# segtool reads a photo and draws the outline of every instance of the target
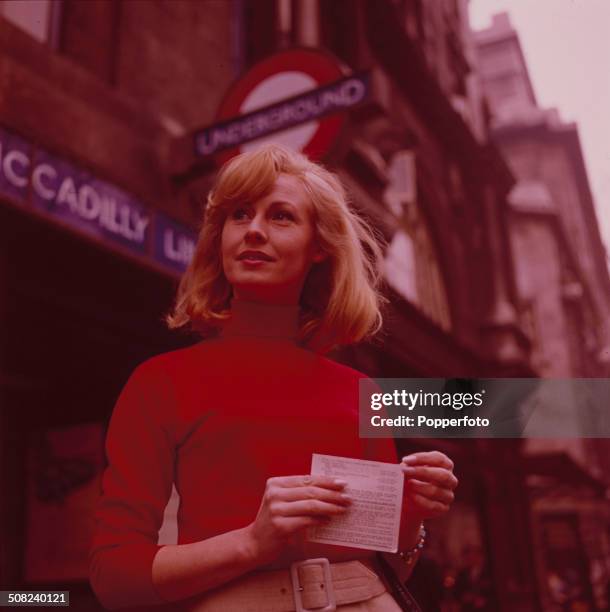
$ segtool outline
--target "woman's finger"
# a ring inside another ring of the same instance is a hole
[[[328,517],[323,515],[317,516],[297,516],[293,517],[279,516],[279,515],[271,519],[275,530],[280,534],[285,536],[290,535],[305,528],[310,527],[324,525],[329,521]]]
[[[442,467],[451,470],[453,469],[454,465],[453,461],[445,454],[439,451],[429,451],[427,452],[419,452],[408,455],[402,458],[402,464],[410,466],[427,465],[437,467]]]
[[[452,472],[444,468],[425,466],[417,466],[415,467],[402,465],[402,467],[405,477],[415,479],[426,482],[430,482],[442,487],[448,488],[452,490],[456,488],[458,484],[458,480]]]
[[[434,484],[411,479],[406,482],[407,489],[415,494],[418,494],[432,501],[438,501],[448,505],[452,503],[455,497],[452,490],[438,486]]]
[[[274,477],[267,480],[267,486],[288,487],[295,487],[312,486],[321,487],[333,490],[342,490],[347,486],[347,482],[341,479],[328,476],[318,475],[300,475],[296,476],[292,476]]]
[[[352,502],[352,498],[349,494],[339,491],[313,486],[303,486],[299,487],[274,487],[268,493],[267,497],[272,501],[283,501],[287,502],[309,500],[318,500],[341,505],[348,505]]]
[[[316,500],[302,500],[291,502],[275,502],[270,505],[269,509],[272,516],[279,517],[316,516],[332,516],[342,514],[348,509],[344,506]]]
[[[449,505],[439,501],[431,500],[424,496],[417,494],[415,494],[411,500],[420,512],[423,510],[426,515],[426,518],[433,518],[441,515],[445,513],[449,510]]]

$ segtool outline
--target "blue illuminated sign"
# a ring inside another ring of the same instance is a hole
[[[31,208],[49,218],[57,220],[81,233],[97,239],[111,246],[116,245],[135,253],[149,258],[174,272],[185,270],[192,254],[196,237],[193,231],[179,223],[145,206],[126,192],[114,185],[99,178],[66,160],[35,147],[19,136],[0,127],[0,194],[9,197],[11,202]]]

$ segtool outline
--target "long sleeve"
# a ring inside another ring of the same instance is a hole
[[[366,438],[363,440],[365,457],[370,460],[391,463],[395,463],[399,460],[395,440],[392,438],[383,437],[385,438]],[[382,393],[381,389],[373,379],[361,374],[358,380],[360,398],[370,398],[373,393]],[[359,413],[359,419],[362,427],[371,414],[366,410]],[[364,429],[371,429],[365,427]]]
[[[163,603],[152,585],[152,562],[159,548],[157,544],[158,532],[172,487],[174,468],[174,446],[169,428],[162,416],[172,408],[169,386],[163,376],[146,362],[134,372],[121,393],[114,410],[107,435],[106,448],[108,463],[102,482],[102,495],[97,508],[95,534],[90,557],[90,578],[93,588],[102,604],[109,609]]]

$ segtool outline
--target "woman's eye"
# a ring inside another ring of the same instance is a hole
[[[274,213],[273,217],[275,220],[284,221],[292,221],[294,220],[294,216],[290,213],[286,211],[278,211]]]
[[[246,209],[241,207],[233,210],[231,214],[231,219],[236,220],[242,220],[246,218],[248,214]]]

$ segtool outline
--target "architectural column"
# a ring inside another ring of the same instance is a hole
[[[528,349],[526,337],[519,326],[518,315],[509,293],[508,275],[511,269],[506,257],[502,237],[503,228],[499,219],[497,195],[492,186],[486,185],[483,189],[485,220],[487,230],[490,265],[492,271],[493,295],[491,300],[488,314],[482,324],[483,337],[487,340],[488,351],[494,359],[507,364],[521,364],[528,360]]]
[[[303,46],[318,47],[320,43],[319,3],[319,0],[296,0],[295,4],[296,10],[294,23],[296,28],[296,43]]]

